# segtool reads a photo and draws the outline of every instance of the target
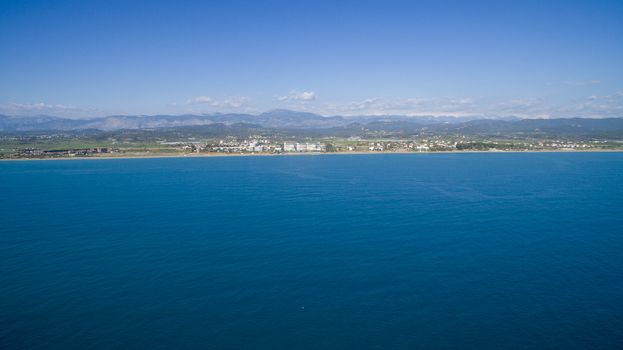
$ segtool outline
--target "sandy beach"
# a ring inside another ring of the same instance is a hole
[[[43,161],[82,160],[99,160],[122,159],[139,159],[162,158],[201,158],[224,157],[259,157],[322,156],[357,155],[409,155],[454,154],[488,154],[511,153],[616,153],[623,152],[623,149],[615,150],[542,150],[520,151],[503,151],[499,150],[491,151],[438,151],[432,152],[428,151],[422,152],[358,152],[354,151],[342,152],[312,152],[290,153],[198,153],[176,154],[159,153],[145,154],[114,154],[85,157],[66,157],[44,158],[8,158],[0,159],[0,161]]]

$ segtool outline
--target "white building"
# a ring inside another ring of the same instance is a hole
[[[296,145],[296,144],[289,142],[285,142],[283,145],[283,151],[286,152],[294,152],[297,150]]]
[[[307,146],[307,150],[311,152],[318,152],[322,150],[321,145],[317,143],[308,143]]]
[[[296,146],[296,151],[300,152],[304,152],[308,151],[306,143],[297,143]]]

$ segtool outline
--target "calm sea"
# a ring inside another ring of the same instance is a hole
[[[41,161],[0,162],[0,349],[107,349],[130,348],[167,349],[195,348],[208,349],[516,349],[623,349],[623,153],[536,153],[508,154],[363,155]]]

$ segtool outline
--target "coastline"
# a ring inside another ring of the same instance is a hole
[[[503,151],[499,150],[491,151],[435,151],[413,152],[359,152],[355,151],[343,152],[328,152],[274,153],[200,153],[178,154],[173,155],[164,153],[156,154],[146,154],[114,155],[87,157],[68,157],[46,158],[28,158],[0,159],[0,162],[25,161],[48,161],[81,160],[103,160],[126,159],[152,159],[175,158],[203,158],[226,157],[259,157],[302,156],[326,156],[353,155],[409,155],[454,154],[486,154],[515,153],[623,153],[623,149],[615,150],[541,150],[519,151]]]

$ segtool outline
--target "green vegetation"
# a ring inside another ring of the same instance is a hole
[[[175,129],[125,130],[110,132],[96,131],[18,134],[0,134],[0,158],[4,159],[66,157],[89,157],[196,154],[221,153],[237,154],[252,153],[323,152],[401,152],[498,151],[544,151],[563,150],[567,151],[612,150],[623,150],[623,141],[619,139],[591,138],[584,135],[575,137],[571,136],[545,137],[539,134],[511,135],[478,135],[462,134],[457,132],[445,133],[420,132],[406,135],[386,132],[382,136],[378,133],[369,134],[333,135],[329,131],[313,130],[270,131],[263,129],[245,129],[235,134],[228,134],[232,129],[225,129],[218,133],[212,128],[205,132],[200,128],[184,128]],[[291,148],[296,144],[302,145],[296,149]],[[284,147],[287,142],[291,147]]]

